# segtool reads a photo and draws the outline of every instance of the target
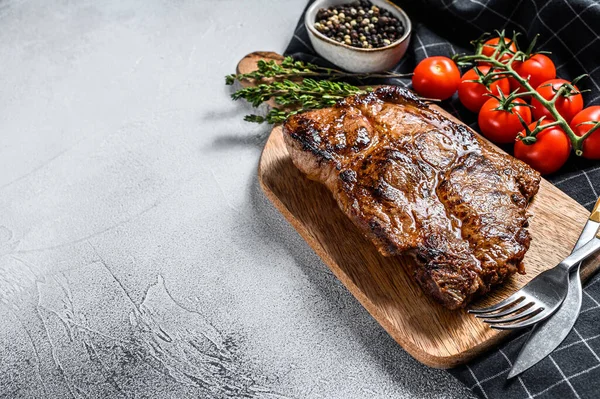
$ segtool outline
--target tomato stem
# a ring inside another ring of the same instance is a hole
[[[526,91],[511,94],[508,98],[513,98],[529,96],[533,97],[548,110],[555,122],[542,126],[545,128],[552,126],[560,126],[568,136],[571,142],[573,148],[577,156],[581,156],[583,141],[594,131],[600,128],[600,122],[584,135],[580,137],[576,135],[568,123],[559,113],[556,108],[555,103],[560,95],[568,89],[568,85],[562,86],[551,100],[547,100],[532,87],[528,79],[522,77],[514,70],[512,65],[515,60],[528,56],[525,52],[518,50],[514,53],[503,44],[503,37],[501,37],[496,50],[492,56],[487,56],[478,51],[478,54],[470,55],[458,55],[453,58],[458,65],[469,65],[479,62],[484,62],[489,64],[496,70],[487,76],[497,76],[502,75],[514,78]],[[508,61],[502,62],[499,59],[506,53],[513,54]]]
[[[520,92],[518,93],[514,93],[509,97],[516,98],[525,97],[530,96],[530,93],[524,92]]]
[[[550,127],[557,126],[561,125],[561,122],[557,121],[553,121],[555,122],[548,123],[544,125],[542,125],[543,129],[542,130]]]
[[[600,122],[597,122],[591,129],[582,136],[581,137],[582,142],[584,140],[592,134],[592,133],[600,128]]]

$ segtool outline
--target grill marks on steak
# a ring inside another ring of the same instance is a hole
[[[511,157],[497,152],[463,126],[447,119],[418,100],[408,91],[388,85],[366,95],[348,98],[334,107],[296,115],[288,119],[284,127],[284,136],[294,164],[310,178],[326,185],[342,210],[376,246],[382,255],[391,256],[407,253],[414,255],[418,264],[414,271],[417,280],[425,291],[449,308],[463,307],[474,295],[484,293],[517,271],[523,271],[522,259],[529,246],[526,209],[529,201],[538,189],[540,176],[525,164]]]
[[[494,169],[494,164],[489,159],[479,155],[469,155],[462,163],[446,175],[445,180],[438,186],[438,196],[446,206],[450,213],[461,220],[461,236],[468,241],[474,255],[480,261],[482,279],[489,285],[499,284],[516,271],[523,271],[521,262],[529,246],[530,238],[526,230],[527,220],[525,211],[528,201],[522,194],[515,180],[503,173],[492,174],[488,172]]]

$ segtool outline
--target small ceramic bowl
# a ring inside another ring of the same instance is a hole
[[[354,47],[338,42],[318,32],[314,25],[319,8],[327,8],[332,6],[350,3],[352,0],[317,0],[310,6],[305,15],[305,25],[312,45],[317,53],[324,58],[341,68],[351,72],[363,73],[378,72],[391,69],[396,65],[404,55],[407,49],[412,29],[410,20],[403,10],[391,2],[384,0],[370,0],[373,4],[382,9],[387,10],[402,22],[405,28],[403,36],[398,40],[385,47],[366,49]]]

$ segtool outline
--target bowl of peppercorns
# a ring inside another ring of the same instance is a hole
[[[341,68],[351,72],[366,73],[388,70],[394,67],[404,55],[407,49],[411,33],[411,21],[403,10],[391,2],[384,0],[361,0],[357,1],[341,0],[316,0],[309,8],[305,15],[305,23],[312,46],[319,55]]]

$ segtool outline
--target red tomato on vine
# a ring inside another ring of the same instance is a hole
[[[461,102],[466,108],[473,112],[478,112],[486,101],[491,98],[485,94],[490,93],[494,95],[498,95],[501,90],[504,94],[508,94],[510,90],[509,82],[507,78],[498,79],[491,82],[488,89],[484,84],[475,82],[468,82],[471,80],[477,80],[479,77],[474,67],[463,74],[458,90],[458,95]],[[490,66],[478,66],[477,69],[483,75],[489,74]]]
[[[587,122],[600,122],[600,106],[591,106],[584,109],[574,116],[570,123],[570,125],[576,135],[581,137],[594,127],[594,124],[581,124]],[[600,159],[600,129],[594,131],[591,135],[584,140],[583,145],[583,152],[582,156],[589,159]]]
[[[482,54],[491,57],[496,50],[500,41],[500,37],[496,37],[488,40],[483,44],[482,49]],[[515,42],[510,39],[505,37],[504,41],[506,44],[510,43],[509,48],[511,51],[516,52],[517,48]],[[503,54],[498,60],[502,62],[506,62],[510,59],[512,55],[508,53]],[[482,65],[486,65],[483,62]]]
[[[556,111],[569,123],[577,113],[583,109],[583,98],[576,86],[573,86],[575,90],[575,93],[565,93],[565,95],[558,98],[555,103]],[[563,84],[570,83],[563,79],[553,79],[544,82],[535,89],[545,100],[551,100]],[[548,109],[541,104],[537,99],[532,98],[531,103],[533,107],[532,111],[534,119],[540,119],[544,116],[549,120],[554,120],[554,118]]]
[[[529,80],[530,85],[535,89],[544,82],[556,78],[556,69],[552,60],[548,57],[542,54],[534,54],[524,61],[515,61],[512,65],[513,69],[522,77]],[[511,91],[517,90],[524,91],[524,90],[515,78],[509,78],[511,85]]]
[[[515,143],[514,152],[515,157],[525,162],[544,175],[553,173],[559,170],[566,162],[570,156],[571,148],[571,143],[566,133],[558,126],[552,126],[541,131],[535,136],[535,141],[531,144],[527,144],[526,131],[524,130],[520,133]],[[536,128],[536,123],[529,124],[529,130],[532,131]],[[541,127],[551,122],[541,121]],[[525,137],[525,142],[521,139]]]
[[[505,110],[497,109],[501,106],[499,100],[495,98],[490,98],[481,108],[478,119],[478,123],[481,131],[485,137],[494,142],[499,143],[509,143],[514,141],[517,135],[524,128],[517,114],[528,124],[531,123],[531,113],[525,102],[518,98],[512,101],[512,105],[510,110]]]

